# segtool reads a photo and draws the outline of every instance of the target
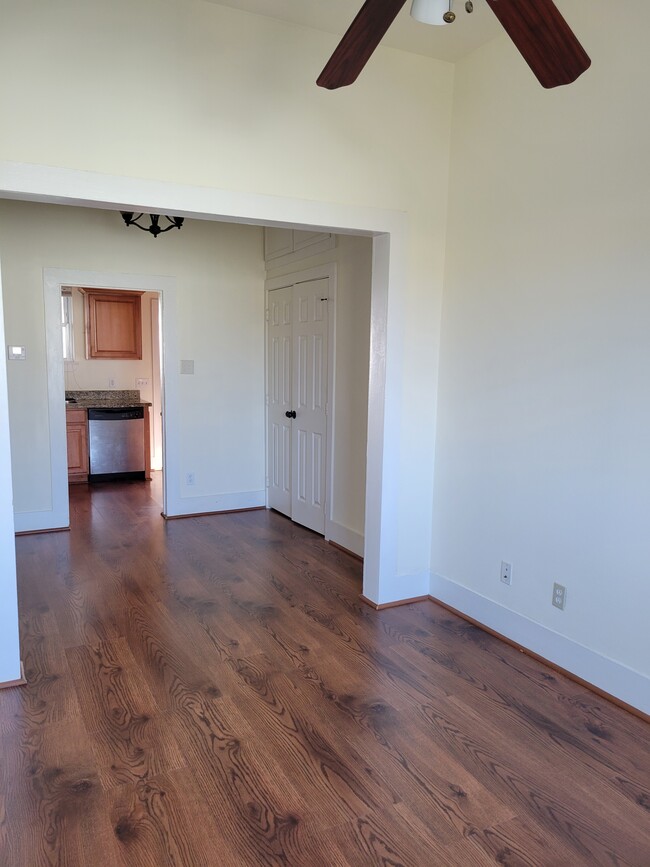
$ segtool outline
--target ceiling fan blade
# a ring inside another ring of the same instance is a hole
[[[568,84],[576,80],[592,64],[590,59],[552,0],[487,0],[488,4],[542,85],[547,88]]]
[[[333,89],[352,84],[358,76],[399,12],[405,4],[407,0],[367,0],[362,7],[317,80],[319,86],[329,89]]]

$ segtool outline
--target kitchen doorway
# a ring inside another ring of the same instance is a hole
[[[52,511],[36,513],[22,513],[21,518],[27,525],[25,529],[34,530],[57,529],[69,526],[70,509],[69,503],[67,442],[65,398],[66,385],[61,328],[61,292],[66,287],[80,287],[149,293],[157,302],[156,309],[150,314],[151,336],[148,352],[158,356],[156,363],[152,362],[151,391],[152,417],[155,412],[160,425],[152,424],[153,432],[152,440],[162,476],[162,497],[161,512],[166,513],[168,507],[167,464],[167,439],[165,435],[164,406],[175,407],[177,399],[175,390],[167,388],[165,370],[171,362],[173,348],[176,344],[176,327],[172,316],[175,305],[175,278],[150,275],[135,275],[62,269],[44,269],[44,289],[48,383],[48,405],[51,429],[52,471]],[[22,530],[16,520],[16,531]]]
[[[88,482],[88,451],[91,458],[90,474],[96,474],[98,470],[92,466],[94,453],[91,447],[92,432],[88,425],[88,412],[107,408],[115,412],[128,409],[142,412],[144,435],[136,437],[132,443],[134,463],[146,468],[146,478],[150,479],[150,471],[160,472],[163,465],[161,400],[160,315],[159,293],[95,290],[84,287],[67,286],[61,290],[61,320],[65,385],[69,480],[71,484]],[[101,351],[96,349],[96,339],[90,339],[91,322],[102,326]],[[112,448],[116,458],[120,458],[120,451]],[[95,454],[95,463],[102,458],[102,454]],[[78,415],[80,420],[70,423]]]

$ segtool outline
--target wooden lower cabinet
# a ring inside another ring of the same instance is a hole
[[[67,454],[68,462],[68,483],[83,483],[88,481],[89,464],[87,409],[67,409],[66,415]]]

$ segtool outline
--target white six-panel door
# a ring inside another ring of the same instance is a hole
[[[292,299],[293,287],[289,286],[269,293],[267,336],[267,404],[268,408],[267,465],[268,506],[291,517],[291,420],[285,416],[291,410],[292,396]]]
[[[269,487],[268,504],[297,522],[320,533],[325,533],[326,468],[326,446],[328,383],[327,305],[329,282],[326,278],[297,284],[269,292],[268,353],[268,481]]]

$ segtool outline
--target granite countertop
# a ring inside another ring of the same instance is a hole
[[[112,390],[105,390],[65,391],[66,409],[81,408],[85,409],[118,408],[127,408],[145,406],[152,406],[151,402],[141,401],[139,390]]]

